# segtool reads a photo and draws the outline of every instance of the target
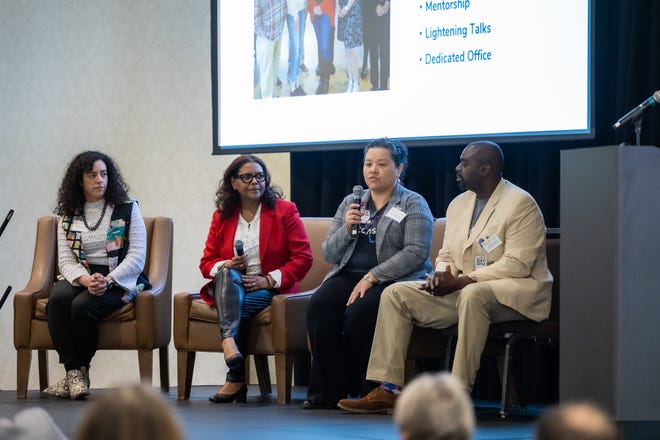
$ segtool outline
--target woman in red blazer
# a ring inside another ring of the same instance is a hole
[[[256,156],[244,155],[235,159],[227,168],[216,192],[216,209],[213,216],[200,266],[203,277],[213,279],[201,289],[201,296],[208,303],[217,307],[225,361],[229,369],[225,384],[217,393],[208,399],[213,403],[245,402],[247,390],[244,380],[245,372],[244,353],[247,340],[248,320],[270,305],[274,294],[297,292],[300,282],[312,266],[312,253],[307,235],[295,204],[282,199],[281,191],[271,185],[271,177],[263,161]]]

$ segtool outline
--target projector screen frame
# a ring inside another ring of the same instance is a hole
[[[409,147],[434,147],[464,144],[477,139],[489,139],[502,143],[540,142],[591,139],[595,139],[594,94],[594,24],[595,20],[594,0],[586,0],[588,9],[587,52],[587,108],[586,113],[587,127],[580,130],[564,130],[511,133],[487,133],[414,137],[396,136]],[[220,78],[218,51],[220,42],[218,18],[218,0],[210,0],[211,53],[212,111],[212,122],[213,134],[212,155],[281,152],[299,152],[362,149],[367,141],[388,133],[376,133],[373,137],[332,141],[268,143],[220,146],[220,104],[219,100]],[[530,101],[530,105],[543,105],[543,103]],[[337,50],[343,50],[341,42],[337,43]],[[286,53],[286,46],[282,50]]]

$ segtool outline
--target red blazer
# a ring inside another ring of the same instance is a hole
[[[277,199],[275,208],[271,209],[262,203],[260,220],[259,241],[259,248],[262,271],[266,274],[278,268],[282,274],[281,284],[279,289],[280,293],[291,293],[299,291],[299,284],[311,267],[313,259],[310,244],[296,206],[293,202]],[[214,265],[219,261],[228,260],[234,257],[234,240],[238,222],[239,210],[230,218],[222,219],[220,213],[216,210],[213,215],[203,254],[199,267],[204,278],[212,279],[209,274]],[[206,292],[211,283],[207,283],[200,291],[202,298],[209,304],[215,304],[214,298]]]

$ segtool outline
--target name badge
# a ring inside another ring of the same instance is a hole
[[[82,220],[75,220],[72,225],[70,229],[71,231],[82,232],[87,232],[87,228]]]
[[[475,257],[475,269],[477,270],[482,269],[487,267],[488,263],[487,257],[480,255]]]
[[[386,214],[386,216],[399,223],[408,215],[397,207],[393,207],[389,209],[389,210]]]
[[[492,252],[495,249],[501,245],[502,245],[502,241],[501,240],[497,234],[494,234],[484,239],[480,240],[480,243],[483,249],[488,253]]]

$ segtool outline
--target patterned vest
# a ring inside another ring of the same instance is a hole
[[[110,226],[106,238],[106,249],[108,257],[108,263],[109,273],[113,270],[120,264],[127,254],[129,247],[129,236],[130,224],[133,202],[129,202],[116,205],[113,210],[111,217]],[[68,246],[81,264],[89,270],[89,264],[86,258],[82,243],[82,231],[70,230],[75,220],[80,220],[82,216],[64,216],[62,220],[62,226],[64,230]],[[136,284],[143,286],[139,290],[148,290],[152,287],[148,279],[143,272],[138,277]],[[130,300],[134,300],[135,295],[139,292],[135,292],[130,296]]]

